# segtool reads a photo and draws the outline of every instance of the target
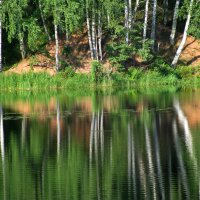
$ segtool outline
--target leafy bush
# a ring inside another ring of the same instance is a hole
[[[137,50],[137,54],[145,61],[148,61],[152,59],[153,57],[151,50],[151,42],[147,40],[147,41],[144,42],[142,48],[140,48]]]
[[[133,45],[129,45],[125,43],[113,43],[112,45],[108,45],[107,47],[107,51],[109,58],[110,63],[111,61],[112,66],[117,68],[118,71],[125,71],[125,62],[129,59],[131,58],[135,51],[135,49]]]
[[[151,69],[156,71],[165,76],[168,75],[173,74],[178,76],[178,75],[175,70],[174,68],[173,68],[160,57],[159,57],[155,59],[153,63],[152,63],[150,67]]]
[[[102,81],[103,79],[104,74],[103,73],[103,67],[101,63],[97,61],[93,61],[91,65],[91,73],[92,81],[96,82],[97,83]]]
[[[199,74],[200,68],[200,66],[194,66],[196,67],[192,66],[179,66],[181,67],[177,67],[176,70],[176,71],[180,78],[191,78],[198,74]]]
[[[135,80],[141,78],[142,74],[142,70],[140,69],[134,68],[130,68],[129,71],[129,76],[131,80]]]

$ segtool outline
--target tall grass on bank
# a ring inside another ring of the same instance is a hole
[[[157,67],[147,70],[143,70],[139,68],[132,68],[127,71],[122,73],[118,72],[109,73],[99,70],[102,68],[95,66],[95,70],[92,71],[91,74],[76,74],[73,70],[69,69],[63,72],[60,72],[54,76],[50,76],[49,74],[45,73],[35,73],[13,74],[0,74],[0,90],[12,90],[46,90],[65,89],[86,92],[92,88],[101,88],[107,86],[113,86],[129,88],[136,87],[144,87],[148,88],[157,87],[176,86],[181,87],[200,87],[200,77],[198,74],[198,68],[188,67],[174,69],[170,68],[162,67],[157,68]]]

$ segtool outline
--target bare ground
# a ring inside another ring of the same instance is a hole
[[[87,34],[86,30],[81,34],[77,33],[72,35],[69,42],[67,42],[63,39],[59,40],[60,50],[60,55],[61,59],[68,63],[70,65],[74,67],[77,73],[89,73],[92,60],[91,61],[90,55]],[[56,73],[55,68],[55,61],[54,57],[55,51],[55,42],[51,42],[46,46],[49,56],[42,54],[37,54],[32,57],[27,58],[23,60],[13,67],[9,69],[6,73],[23,73],[32,71],[35,72],[46,72],[53,76]],[[191,36],[188,36],[185,46],[180,58],[180,63],[183,63],[187,65],[200,66],[200,41]],[[169,62],[172,60],[178,46],[181,40],[182,36],[180,34],[177,39],[175,47],[170,46],[168,38],[169,38],[169,30],[161,28],[162,34],[158,35],[157,39],[160,44],[160,49],[159,53],[165,57]],[[70,49],[70,55],[62,55],[63,50],[64,46],[68,46]],[[108,66],[109,62],[105,59],[105,65]]]

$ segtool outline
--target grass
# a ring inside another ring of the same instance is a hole
[[[33,73],[15,74],[11,74],[7,75],[3,73],[0,74],[0,90],[10,91],[17,90],[49,90],[62,89],[75,90],[82,91],[82,93],[86,92],[91,89],[112,86],[117,86],[129,88],[142,87],[150,88],[153,87],[171,87],[176,86],[184,88],[191,87],[200,87],[200,77],[198,76],[199,68],[195,67],[191,67],[174,69],[169,69],[161,67],[148,70],[144,70],[133,68],[125,73],[114,73],[108,76],[102,73],[101,74],[102,77],[99,78],[100,82],[95,82],[91,76],[86,74],[76,74],[71,72],[61,72],[54,76],[50,76],[49,74],[45,73]]]

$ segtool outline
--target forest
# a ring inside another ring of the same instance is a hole
[[[63,78],[70,78],[76,76],[83,77],[86,79],[85,75],[77,75],[80,71],[87,75],[88,79],[92,79],[95,82],[102,82],[102,80],[112,80],[116,81],[125,79],[131,81],[140,79],[145,80],[157,77],[156,82],[161,79],[168,83],[190,77],[191,78],[195,74],[198,78],[198,73],[200,65],[200,47],[199,43],[200,33],[199,27],[200,23],[200,4],[198,0],[155,0],[149,1],[135,0],[62,0],[1,0],[0,35],[0,71],[8,72],[9,75],[16,76],[9,72],[21,73],[19,65],[22,61],[26,61],[30,70],[24,72],[34,72],[37,67],[41,67],[41,72],[48,72],[47,68],[52,68],[54,74],[63,73],[56,79]],[[1,86],[9,78],[1,75]],[[40,72],[40,79],[44,79],[44,75],[49,81],[50,77]],[[14,77],[20,82],[25,78]],[[186,55],[181,58],[182,54]]]

